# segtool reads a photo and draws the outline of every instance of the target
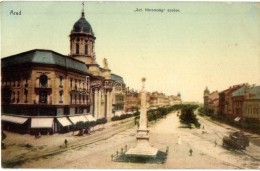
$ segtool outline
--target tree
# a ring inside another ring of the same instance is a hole
[[[83,124],[85,124],[85,133],[89,134],[90,129],[91,125],[91,122],[87,121]]]
[[[187,107],[183,107],[181,111],[180,120],[181,123],[184,124],[188,125],[189,129],[193,123],[196,127],[200,127],[200,123],[198,122],[198,118],[197,120],[195,113],[194,115],[194,107],[190,106],[185,106]]]
[[[95,128],[96,122],[97,121],[91,121],[90,123],[90,127],[92,127],[93,129],[94,132],[94,126]]]
[[[85,127],[85,123],[82,121],[80,121],[75,124],[77,125],[75,125],[77,130],[79,130],[79,134],[77,135],[82,136],[83,135],[83,131]]]

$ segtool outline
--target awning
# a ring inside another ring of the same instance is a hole
[[[84,122],[88,121],[84,115],[79,115],[81,116],[73,116],[69,117],[70,121],[74,124],[76,124],[76,123],[81,121]]]
[[[239,117],[237,117],[233,120],[237,122],[240,121],[241,118]]]
[[[96,121],[96,119],[90,114],[86,115],[85,115],[87,119],[87,120],[91,122],[92,121]]]
[[[127,114],[133,114],[133,112],[127,112]]]
[[[123,111],[122,110],[120,111],[115,111],[115,116],[119,116],[123,115]]]
[[[52,128],[53,126],[53,122],[54,118],[32,118],[31,121],[31,128]]]
[[[19,124],[23,124],[29,119],[27,118],[15,116],[3,115],[2,115],[1,120],[3,121],[15,123]]]
[[[67,126],[72,125],[70,121],[65,117],[59,117],[61,118],[57,118],[58,122],[64,127]]]

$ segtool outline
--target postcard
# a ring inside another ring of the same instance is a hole
[[[187,2],[165,1],[161,2],[147,1],[118,1],[114,2],[102,1],[25,1],[2,1],[1,7],[1,168],[80,169],[260,169],[260,23],[260,4],[256,2]]]

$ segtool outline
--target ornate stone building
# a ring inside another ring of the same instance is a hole
[[[95,42],[96,38],[91,26],[85,17],[83,9],[80,19],[74,24],[69,36],[70,38],[70,55],[66,56],[50,50],[37,49],[2,58],[2,97],[2,114],[6,114],[1,118],[4,123],[14,124],[15,129],[37,129],[37,131],[47,130],[49,132],[57,132],[65,127],[68,128],[79,121],[95,120],[101,118],[106,118],[112,115],[112,97],[111,93],[113,89],[114,82],[111,78],[111,73],[106,59],[103,60],[103,67],[96,63],[95,48]]]
[[[82,11],[80,19],[75,23],[72,30],[70,36],[70,48],[71,52],[70,53],[71,57],[80,61],[84,62],[88,70],[92,74],[91,81],[91,90],[90,92],[93,100],[93,104],[91,110],[96,118],[101,118],[105,117],[105,118],[109,115],[111,115],[112,109],[111,94],[112,88],[111,71],[108,67],[107,59],[103,59],[103,68],[99,66],[96,61],[95,50],[95,42],[96,38],[93,31],[91,26],[85,18],[84,10]]]

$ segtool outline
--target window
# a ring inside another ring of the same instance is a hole
[[[22,80],[18,79],[18,83],[17,86],[20,87],[20,81]]]
[[[20,95],[20,93],[21,92],[17,91],[17,103],[21,102],[20,101],[20,97],[19,99]]]
[[[47,103],[47,92],[46,91],[42,91],[41,93],[40,91],[39,98],[39,103]]]
[[[16,102],[15,101],[15,95],[16,95],[15,91],[13,91],[13,94],[12,103]]]
[[[77,43],[76,46],[76,54],[79,54],[79,43]]]
[[[40,87],[47,87],[48,77],[47,76],[43,74],[43,75],[40,76]]]
[[[77,88],[77,80],[75,78],[75,91]]]
[[[72,82],[73,80],[71,78],[70,83],[70,88],[72,88]]]
[[[63,94],[63,90],[61,90],[60,92],[59,90],[60,100],[60,101],[58,102],[63,103],[62,98]]]
[[[75,92],[75,97],[74,101],[75,99],[75,105],[76,103],[77,96]]]
[[[25,87],[28,87],[28,78],[26,78],[25,83]]]
[[[85,55],[88,55],[88,43],[86,39],[85,42]]]
[[[60,79],[60,83],[59,87],[63,87],[62,84],[63,77],[61,76],[58,78]]]
[[[25,99],[25,103],[28,103],[27,97],[28,95],[28,91],[25,87],[24,91]]]

